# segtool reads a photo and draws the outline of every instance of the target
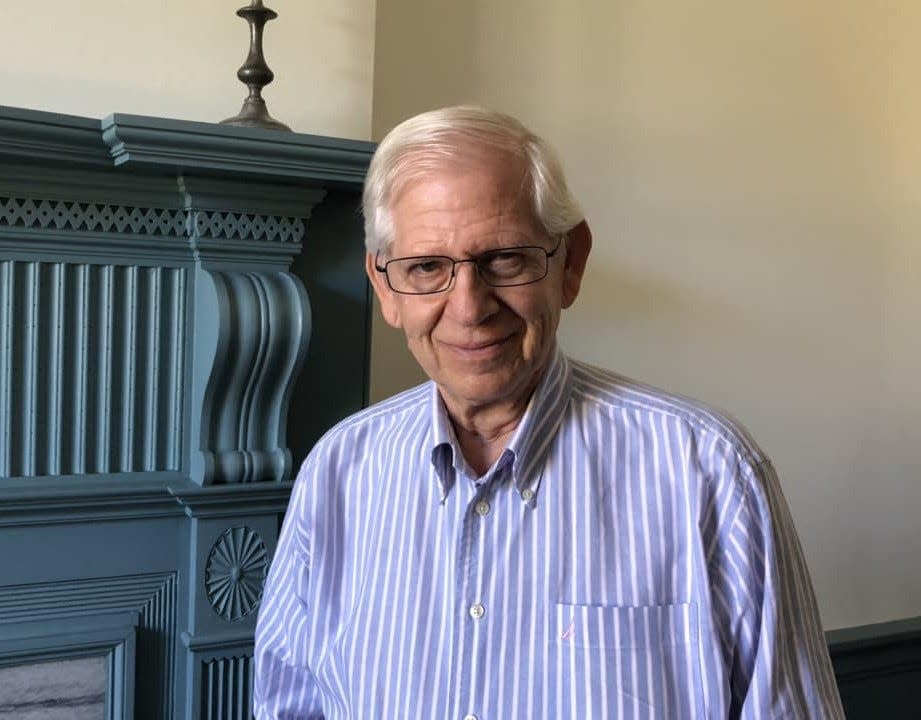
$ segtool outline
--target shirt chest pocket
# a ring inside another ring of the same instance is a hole
[[[572,717],[631,718],[639,719],[658,718],[677,719],[702,717],[697,607],[690,604],[632,607],[558,604],[555,607],[556,651],[562,685],[558,690],[567,698],[561,704]]]

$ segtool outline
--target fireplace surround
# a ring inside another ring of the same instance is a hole
[[[363,142],[272,131],[118,114],[98,120],[0,106],[0,549],[0,672],[103,671],[105,718],[250,718],[253,626],[295,468],[318,437],[337,420],[367,403],[371,299],[364,276],[359,194],[373,146]],[[5,696],[0,688],[0,706],[31,701]]]

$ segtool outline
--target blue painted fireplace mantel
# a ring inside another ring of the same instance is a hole
[[[249,718],[253,629],[263,584],[296,467],[319,436],[340,418],[367,403],[370,297],[364,275],[359,193],[373,147],[365,142],[118,114],[96,120],[0,106],[0,667],[100,655],[107,666],[107,718]]]

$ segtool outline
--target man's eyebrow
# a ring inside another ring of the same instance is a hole
[[[480,234],[472,236],[467,240],[483,247],[474,253],[475,254],[508,247],[529,246],[540,245],[539,238],[532,232],[522,229],[513,229],[509,228],[493,232]],[[418,238],[414,243],[418,246],[423,246],[417,252],[409,253],[404,253],[404,256],[450,255],[446,246],[452,242],[444,238],[433,235]],[[433,250],[425,250],[424,246],[435,247]]]

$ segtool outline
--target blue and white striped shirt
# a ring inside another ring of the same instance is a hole
[[[839,718],[843,715],[802,552],[771,464],[738,424],[711,410],[566,358],[558,350],[504,454],[478,479],[463,459],[435,385],[428,383],[361,412],[337,425],[319,442],[300,470],[269,577],[257,628],[254,708],[257,719],[445,718],[489,720],[591,718]]]

